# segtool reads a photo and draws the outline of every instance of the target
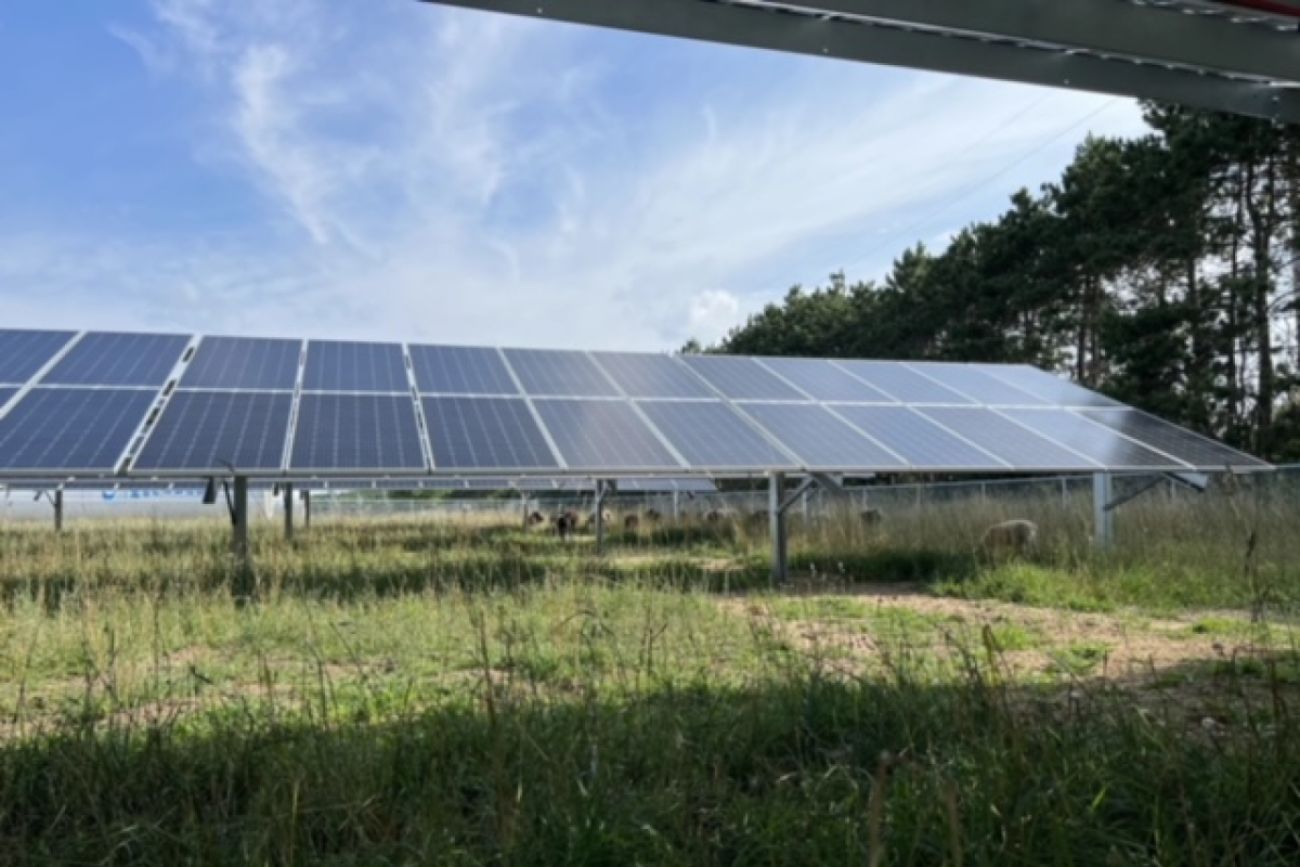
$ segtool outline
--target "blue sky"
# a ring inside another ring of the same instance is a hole
[[[670,40],[446,9],[409,0],[233,2],[216,0],[8,0],[0,18],[0,319],[4,324],[377,338],[560,347],[672,349],[692,335],[708,341],[794,284],[816,285],[841,268],[853,279],[880,276],[900,250],[919,239],[936,246],[965,222],[998,214],[1013,190],[1054,179],[1086,134],[1133,135],[1144,131],[1135,104],[1125,100]]]

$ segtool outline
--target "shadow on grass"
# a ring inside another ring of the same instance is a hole
[[[312,723],[253,706],[229,709],[196,721],[150,729],[112,728],[43,737],[0,746],[0,864],[346,863],[549,864],[1096,864],[1117,863],[1290,865],[1296,863],[1300,733],[1284,708],[1234,728],[1232,737],[1189,736],[1178,719],[1163,721],[1104,691],[1081,702],[1041,688],[1010,690],[977,680],[950,688],[909,683],[846,683],[794,672],[756,688],[663,687],[649,694],[604,697],[594,688],[573,701],[544,701],[492,670],[447,707],[410,713],[395,721]]]

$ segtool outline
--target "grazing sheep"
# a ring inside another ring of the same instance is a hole
[[[879,525],[883,519],[883,514],[878,508],[868,508],[860,511],[860,518],[864,526],[873,527]]]
[[[769,521],[769,514],[765,511],[754,511],[747,516],[745,521],[747,528],[753,531],[760,531],[768,525]]]
[[[719,510],[713,509],[705,513],[704,519],[707,523],[714,524],[721,522],[723,516]]]
[[[999,553],[1022,554],[1033,548],[1037,542],[1038,528],[1034,522],[1018,518],[990,526],[983,535],[982,544],[985,550],[991,553]]]
[[[662,516],[660,512],[653,508],[651,508],[646,511],[645,516],[648,522],[655,523],[661,520]]]
[[[604,528],[612,527],[613,519],[612,513],[608,510],[602,509],[600,514]],[[586,529],[590,530],[594,530],[595,526],[595,512],[587,519]]]
[[[527,517],[527,525],[533,527],[545,523],[547,519],[538,511],[531,511]]]
[[[625,531],[634,532],[638,530],[640,525],[640,521],[638,516],[634,514],[626,515],[623,522],[624,529]]]
[[[574,511],[568,510],[556,516],[554,520],[554,525],[557,533],[561,541],[565,541],[577,531],[578,517]]]

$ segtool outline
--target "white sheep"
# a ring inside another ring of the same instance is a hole
[[[1018,519],[1007,521],[990,526],[983,534],[982,545],[985,550],[991,553],[999,552],[1017,554],[1021,554],[1030,550],[1036,545],[1038,533],[1037,524],[1029,520]]]

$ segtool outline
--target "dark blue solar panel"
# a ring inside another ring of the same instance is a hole
[[[84,335],[42,380],[43,384],[125,386],[160,386],[164,384],[191,339],[183,335],[92,332]]]
[[[775,372],[801,390],[819,400],[876,403],[890,403],[892,398],[827,360],[798,358],[762,358],[761,363]]]
[[[525,401],[517,398],[458,398],[440,397],[422,399],[427,428],[436,469],[517,469],[558,467],[557,462]]]
[[[76,333],[69,331],[48,331],[0,329],[0,383],[24,384],[61,349]]]
[[[718,470],[733,469],[787,468],[795,466],[791,459],[771,444],[749,423],[720,401],[643,401],[638,405],[650,420],[693,468]]]
[[[1110,410],[1081,410],[1080,414],[1105,426],[1200,468],[1210,470],[1232,467],[1267,467],[1266,463],[1246,454],[1134,409],[1122,408]]]
[[[919,410],[925,415],[959,432],[966,438],[1001,458],[1019,470],[1096,470],[1098,465],[1033,432],[987,408],[977,407],[926,407]]]
[[[620,401],[582,400],[537,400],[535,406],[569,468],[598,470],[676,468],[681,466],[627,403]]]
[[[720,356],[686,355],[681,358],[719,391],[729,398],[741,400],[808,400],[806,396],[761,366],[753,358]]]
[[[417,470],[425,467],[414,402],[410,396],[388,395],[347,395],[304,393],[301,398],[294,437],[291,466],[295,469],[314,470]]]
[[[596,360],[627,395],[637,398],[671,398],[714,397],[715,393],[677,359],[670,356],[641,353],[613,352],[592,353]]]
[[[7,402],[17,393],[18,389],[14,388],[6,388],[0,387],[0,410],[2,410]]]
[[[910,408],[897,406],[835,405],[833,411],[915,466],[937,469],[968,470],[1006,469],[1008,465],[967,442]]]
[[[309,342],[303,385],[305,390],[356,392],[406,392],[410,389],[402,348],[399,344],[314,340]]]
[[[617,396],[619,391],[585,352],[563,351],[506,349],[506,354],[510,364],[527,393],[531,395],[562,396]]]
[[[65,469],[70,470],[113,470],[157,396],[154,391],[130,389],[33,388],[0,419],[0,468],[15,470]]]
[[[753,403],[743,405],[743,410],[752,416],[790,451],[799,456],[809,469],[883,470],[905,468],[906,464],[819,405],[803,404],[773,404]]]
[[[171,398],[133,465],[134,469],[217,469],[258,470],[279,469],[283,458],[292,399],[289,393],[248,393],[177,391]]]
[[[1003,414],[1039,433],[1099,463],[1109,469],[1189,469],[1178,461],[1160,454],[1121,436],[1113,430],[1068,411],[1059,409],[1002,409]]]
[[[914,365],[915,369],[948,387],[970,397],[979,402],[992,405],[1049,405],[1050,401],[1037,397],[987,373],[973,365],[954,363],[926,363]]]
[[[494,395],[514,395],[520,393],[497,349],[479,347],[410,345],[408,350],[419,390],[424,393]]]
[[[974,404],[974,401],[947,388],[898,362],[846,360],[833,362],[901,403]]]
[[[978,367],[983,371],[1016,387],[1056,405],[1074,407],[1115,407],[1121,405],[1110,398],[1082,387],[1062,377],[1025,365],[989,365]]]
[[[301,352],[301,342],[292,340],[239,338],[231,337],[204,337],[181,379],[181,386],[187,388],[251,389],[258,390],[292,390],[296,385]]]

